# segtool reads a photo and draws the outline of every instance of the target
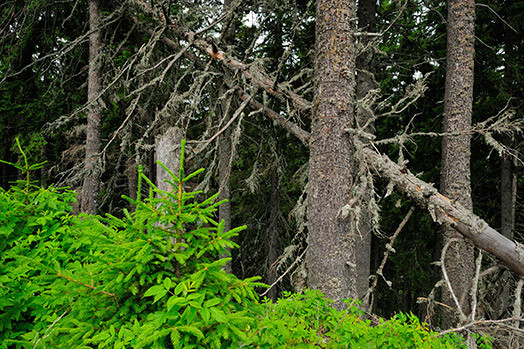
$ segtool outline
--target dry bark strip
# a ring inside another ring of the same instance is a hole
[[[397,190],[428,211],[435,222],[452,227],[469,240],[477,247],[495,256],[511,270],[520,276],[524,276],[524,246],[507,238],[491,227],[483,220],[465,208],[439,193],[433,186],[419,179],[394,162],[387,156],[373,150],[354,139],[354,144],[361,149],[364,159],[379,176],[393,182]],[[298,96],[294,96],[284,92],[280,95],[272,88],[271,79],[263,72],[259,75],[253,75],[246,64],[225,56],[222,51],[214,52],[213,46],[204,40],[198,39],[193,42],[199,48],[231,69],[239,71],[251,80],[255,86],[263,88],[278,98],[290,97],[296,107],[301,106],[305,109],[309,109],[310,103]],[[297,137],[304,145],[309,146],[310,134],[271,109],[252,99],[249,104],[256,109],[263,108],[264,114],[276,123]],[[161,41],[173,48],[179,46],[174,42],[164,37]],[[246,98],[246,94],[239,88],[238,93],[240,98]],[[192,60],[199,59],[193,55]]]

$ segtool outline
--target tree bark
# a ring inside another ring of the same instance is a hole
[[[365,295],[369,287],[369,280],[371,257],[372,227],[370,224],[370,218],[367,209],[371,193],[366,196],[362,196],[360,202],[360,207],[362,211],[361,219],[355,247],[356,254],[357,276],[357,292],[360,299]],[[363,50],[356,58],[356,95],[359,107],[357,110],[356,117],[358,127],[363,127],[373,118],[372,105],[363,105],[360,103],[368,94],[372,90],[376,88],[374,78],[374,58],[373,51],[369,48]],[[358,5],[358,25],[359,31],[374,31],[376,22],[375,20],[376,6],[376,0],[359,0]],[[362,47],[366,47],[370,41],[370,36],[362,35],[359,40]],[[365,131],[374,135],[374,126],[371,122]]]
[[[181,142],[183,138],[183,134],[182,130],[176,127],[171,127],[162,134],[156,137],[155,142],[155,157],[156,161],[160,161],[162,163],[176,175],[178,176],[180,166],[181,146]],[[156,184],[158,189],[167,192],[174,190],[173,186],[165,181],[168,180],[172,180],[172,178],[163,167],[158,164],[156,166]]]
[[[459,135],[444,136],[442,142],[441,193],[455,202],[459,203],[468,210],[472,209],[470,173],[470,136],[468,131],[471,126],[472,105],[473,97],[474,33],[475,5],[474,0],[450,0],[448,5],[447,48],[446,75],[443,132],[463,132]],[[447,254],[445,264],[451,287],[457,298],[464,299],[460,305],[465,315],[469,315],[471,311],[469,297],[460,297],[468,292],[469,281],[474,278],[474,248],[453,229],[444,227],[444,245],[451,239],[458,237],[461,241],[453,245]],[[443,327],[448,328],[458,324],[459,320],[457,312],[451,312],[444,308]],[[443,302],[453,307],[454,305],[449,287],[443,287]]]
[[[219,206],[219,221],[224,221],[224,231],[231,230],[231,188],[230,181],[232,154],[231,129],[233,128],[230,126],[219,136],[218,155],[219,189],[219,200],[228,200]],[[219,89],[219,96],[222,97],[221,104],[221,115],[224,125],[228,123],[231,118],[231,114],[228,110],[228,103],[230,106],[233,98],[229,97],[225,98],[226,87],[221,83]],[[234,19],[232,19],[223,36],[223,40],[227,45],[231,45],[234,39],[235,31]],[[224,0],[223,12],[230,12],[231,0]],[[232,263],[230,261],[224,265],[224,270],[229,273],[232,273]],[[226,70],[226,80],[231,79],[231,74]],[[231,13],[229,15],[231,19],[234,14]],[[231,247],[226,249],[231,253]],[[230,257],[228,255],[222,257]]]
[[[501,202],[501,216],[500,229],[502,234],[510,239],[514,238],[517,189],[517,151],[513,149],[514,145],[512,134],[504,134],[502,137],[502,144],[511,150],[503,155],[501,165]],[[513,98],[514,64],[516,64],[514,46],[516,41],[514,32],[506,24],[504,33],[505,41],[505,64],[504,75],[505,87],[510,98]],[[494,309],[495,311],[494,318],[498,319],[502,318],[510,303],[510,286],[513,282],[508,272],[504,272],[500,280],[499,293]],[[510,99],[509,105],[514,105]]]
[[[85,154],[85,175],[82,190],[82,198],[81,211],[86,213],[95,214],[97,207],[97,198],[99,193],[100,177],[100,171],[99,164],[101,117],[102,111],[99,103],[97,99],[101,91],[101,61],[100,57],[101,39],[100,27],[101,21],[100,15],[99,0],[89,0],[89,24],[91,33],[89,37],[89,62],[88,85],[88,107]]]
[[[277,278],[277,274],[275,267],[271,267],[278,257],[279,222],[280,209],[279,204],[279,179],[276,162],[272,165],[270,178],[271,184],[270,204],[269,209],[270,210],[269,219],[268,236],[269,234],[268,245],[267,263],[268,269],[268,279],[267,284],[272,285]],[[267,297],[275,301],[277,297],[277,287],[273,286],[267,293]]]
[[[353,224],[351,214],[344,213],[342,208],[350,203],[353,178],[353,155],[351,139],[342,131],[345,126],[354,124],[354,113],[353,106],[355,83],[355,69],[354,34],[355,0],[317,0],[316,27],[315,95],[313,105],[310,146],[308,195],[308,228],[309,232],[308,251],[306,255],[307,279],[308,287],[319,290],[335,301],[336,308],[340,309],[344,307],[343,299],[357,297],[355,245],[357,230]]]

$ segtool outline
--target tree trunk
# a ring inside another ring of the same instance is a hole
[[[224,231],[231,230],[231,190],[230,181],[232,154],[231,131],[232,127],[230,126],[219,136],[218,155],[219,189],[219,201],[228,200],[219,206],[219,221],[224,221]],[[231,114],[228,110],[228,104],[231,104],[232,98],[228,97],[221,100],[221,114],[223,125],[227,124],[231,118]],[[227,45],[232,43],[235,31],[234,20],[232,20],[223,36],[223,40]],[[227,89],[222,82],[219,88],[219,96],[223,98]],[[224,12],[230,11],[231,0],[225,0],[223,6]],[[232,273],[232,263],[229,262],[224,265],[224,270],[229,273]],[[226,71],[226,79],[231,79],[230,73]],[[231,252],[231,248],[227,247],[228,251]],[[230,257],[228,255],[222,257]]]
[[[138,165],[134,156],[129,156],[125,163],[125,175],[127,179],[127,183],[128,195],[130,198],[135,200],[137,198],[138,184]],[[130,203],[129,204],[129,212],[135,212],[135,205]]]
[[[463,132],[459,135],[444,136],[442,142],[441,193],[469,210],[472,209],[470,174],[470,136],[468,132],[471,126],[473,92],[474,34],[475,4],[473,0],[450,0],[448,6],[447,51],[443,132]],[[461,307],[465,315],[469,315],[471,311],[468,297],[462,297],[463,293],[467,295],[469,282],[474,278],[474,247],[463,239],[455,230],[449,228],[444,231],[444,243],[453,238],[458,238],[462,240],[450,247],[446,256],[445,265],[451,286],[456,297],[463,300]],[[448,328],[457,324],[459,320],[456,312],[449,312],[446,307],[443,318],[443,327]],[[443,302],[455,308],[449,287],[443,286]]]
[[[362,214],[359,229],[359,235],[357,233],[355,251],[356,251],[357,289],[358,296],[361,300],[368,290],[371,258],[372,227],[370,224],[370,219],[369,214],[366,209],[368,206],[369,196],[362,196],[360,207]],[[373,116],[372,109],[373,105],[364,105],[363,100],[368,94],[372,90],[376,88],[374,78],[374,59],[373,50],[368,48],[359,54],[356,58],[356,95],[359,107],[357,111],[357,126],[362,127],[368,123]],[[359,0],[358,5],[358,27],[360,32],[373,32],[375,29],[376,0]],[[370,37],[363,34],[360,38],[360,44],[364,47],[370,43]],[[371,122],[365,131],[369,133],[374,133],[374,126]]]
[[[91,33],[89,37],[89,62],[88,85],[88,107],[85,154],[85,174],[82,191],[82,197],[81,211],[86,213],[95,214],[97,207],[97,198],[99,193],[100,175],[99,161],[101,118],[102,111],[99,103],[97,99],[101,91],[101,60],[99,55],[101,46],[101,39],[100,26],[101,22],[100,15],[99,0],[89,0],[89,24]]]
[[[269,220],[268,235],[269,235],[267,260],[268,270],[268,284],[271,285],[277,278],[277,274],[275,267],[271,267],[278,257],[279,220],[280,211],[279,202],[279,178],[277,170],[277,164],[276,161],[271,169],[271,190],[269,207],[270,211]],[[267,297],[275,301],[277,297],[277,288],[275,286],[267,292]]]
[[[514,239],[517,187],[517,152],[511,149],[514,147],[512,135],[507,134],[502,135],[502,142],[511,152],[507,154],[503,154],[501,165],[501,217],[500,230],[503,235],[510,239]],[[513,98],[513,89],[512,87],[514,79],[514,64],[516,64],[514,47],[515,43],[515,35],[512,30],[506,24],[504,33],[505,39],[505,63],[504,76],[505,84],[509,97]],[[510,284],[512,280],[508,272],[504,272],[500,280],[500,288],[495,307],[495,312],[494,317],[498,319],[502,318],[510,303]],[[510,99],[510,105],[514,105]]]
[[[349,204],[351,197],[353,162],[353,152],[351,140],[343,131],[344,127],[355,124],[353,106],[355,84],[354,69],[355,63],[354,38],[355,0],[317,0],[316,31],[315,91],[311,129],[308,191],[308,226],[309,234],[308,251],[306,256],[307,280],[309,288],[318,289],[335,301],[336,308],[340,309],[344,307],[343,299],[357,296],[357,272],[355,250],[357,229],[352,223],[351,215],[343,211],[343,207]]]
[[[178,176],[180,166],[181,144],[183,137],[183,131],[176,127],[171,127],[162,134],[156,137],[155,142],[155,160],[162,163],[176,175]],[[156,166],[156,184],[158,189],[167,192],[174,190],[173,186],[165,181],[168,180],[172,180],[172,178],[163,167],[158,164]]]

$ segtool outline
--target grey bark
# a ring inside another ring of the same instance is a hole
[[[219,207],[219,221],[224,221],[224,230],[227,231],[231,229],[231,188],[230,181],[232,148],[231,137],[231,127],[229,127],[219,136],[218,155],[219,189],[219,200],[228,200]],[[231,115],[228,111],[228,105],[231,101],[231,98],[225,98],[226,89],[223,83],[219,86],[219,96],[223,97],[221,101],[221,118],[225,126],[231,118]],[[228,45],[232,44],[234,37],[235,28],[233,19],[223,36],[223,41]],[[232,0],[225,0],[223,7],[225,12],[229,12]],[[224,265],[224,270],[230,274],[232,271],[232,264],[230,261]],[[227,81],[231,79],[229,72],[225,72]],[[231,252],[231,248],[227,247],[228,251]]]
[[[272,285],[277,278],[277,273],[274,266],[272,267],[273,263],[277,260],[278,256],[279,220],[280,211],[279,202],[279,179],[276,161],[273,165],[271,172],[271,190],[269,208],[270,212],[269,217],[269,225],[268,229],[269,235],[267,260],[268,270],[268,279],[267,284]],[[275,301],[277,296],[277,289],[276,286],[270,289],[267,294],[267,297]]]
[[[231,142],[231,127],[229,127],[219,136],[218,157],[219,187],[219,200],[228,200],[219,206],[219,221],[224,221],[224,230],[227,231],[231,229],[231,188],[230,184],[231,162],[231,151],[232,147]],[[227,101],[224,99],[222,102],[222,109],[224,123],[226,123],[230,120],[231,116],[229,113],[225,114]],[[230,261],[224,265],[224,270],[230,274],[232,271],[232,266]],[[225,92],[223,85],[220,89],[221,94]],[[232,251],[229,247],[227,251]],[[228,255],[222,257],[228,257]]]
[[[353,154],[351,139],[343,132],[343,128],[354,123],[354,113],[353,106],[355,83],[355,67],[354,34],[355,0],[318,0],[316,12],[316,34],[315,87],[311,128],[308,193],[308,229],[309,233],[308,250],[306,255],[307,283],[310,288],[318,289],[335,301],[335,306],[340,309],[344,306],[343,299],[357,297],[355,244],[357,229],[352,223],[352,216],[343,213],[343,209],[351,200],[351,189],[353,181]]]
[[[99,0],[89,0],[89,25],[91,33],[89,36],[89,60],[88,83],[88,107],[86,136],[85,157],[85,175],[82,190],[81,201],[81,211],[86,213],[95,214],[97,207],[97,198],[99,193],[100,177],[99,159],[100,145],[101,113],[102,115],[101,107],[97,99],[101,91],[101,64],[100,59],[101,37],[100,29],[101,17]]]
[[[501,202],[501,216],[500,229],[502,234],[510,239],[514,239],[517,188],[517,152],[511,148],[514,146],[512,136],[505,133],[502,137],[502,142],[510,151],[503,155],[501,163]],[[505,60],[504,79],[507,91],[510,97],[513,98],[513,90],[512,85],[514,80],[513,65],[515,62],[515,52],[514,47],[515,39],[515,35],[509,27],[505,25]],[[495,312],[494,317],[498,319],[502,318],[510,303],[510,285],[513,281],[508,272],[504,272],[500,280],[497,300],[494,308]]]
[[[474,36],[475,5],[474,0],[449,0],[448,5],[447,50],[444,113],[443,132],[464,132],[459,135],[443,136],[442,145],[441,189],[442,194],[459,203],[468,210],[472,209],[470,174],[470,136],[468,131],[471,126],[473,91]],[[468,297],[460,297],[468,292],[469,281],[474,278],[474,248],[453,229],[444,227],[444,244],[452,238],[458,238],[462,240],[451,247],[446,256],[445,265],[453,292],[462,300],[461,307],[465,315],[469,315],[471,309]],[[451,312],[444,308],[442,327],[448,328],[457,324],[459,320],[456,312]],[[447,287],[443,287],[442,297],[444,303],[453,306],[453,302],[450,291]]]
[[[182,130],[176,127],[170,127],[162,134],[157,136],[155,140],[155,160],[161,162],[176,175],[178,176],[180,165],[181,143],[183,136]],[[173,186],[164,180],[172,180],[172,178],[163,167],[157,164],[156,167],[156,184],[158,189],[167,192],[174,190]]]
[[[126,161],[125,166],[126,166],[125,173],[127,180],[128,196],[132,199],[137,199],[138,181],[138,166],[136,161],[134,157],[130,156]],[[130,204],[128,208],[130,212],[134,212],[136,205]]]
[[[360,205],[362,212],[361,220],[355,246],[357,271],[357,292],[360,299],[366,294],[369,286],[369,281],[371,258],[372,227],[370,224],[369,214],[366,209],[371,193],[367,196],[362,196]],[[356,58],[356,94],[357,100],[361,101],[367,96],[369,92],[377,87],[374,80],[374,55],[372,50],[368,48],[363,50]],[[358,17],[358,25],[359,31],[364,31],[373,32],[375,28],[376,0],[359,0],[357,13]],[[370,121],[374,117],[371,110],[372,106],[365,106],[359,108],[357,112],[357,125],[361,127]],[[362,35],[359,41],[361,46],[365,47],[370,43],[370,36]],[[374,126],[371,122],[365,131],[372,134],[374,133]]]

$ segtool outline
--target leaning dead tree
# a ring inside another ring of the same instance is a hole
[[[346,129],[349,135],[353,137],[353,143],[358,154],[375,174],[391,182],[398,192],[413,200],[416,204],[425,209],[436,223],[453,228],[479,248],[493,255],[517,275],[524,277],[524,245],[509,239],[491,227],[482,219],[466,208],[444,196],[432,185],[421,180],[414,175],[404,166],[400,166],[385,155],[380,153],[371,142],[365,145],[358,140],[358,130]],[[174,40],[169,39],[166,32],[160,39],[167,46],[182,53],[197,65],[206,65],[200,58],[188,51],[188,46],[193,46],[213,59],[221,63],[223,68],[241,76],[255,87],[264,91],[278,100],[289,103],[291,107],[303,112],[311,112],[311,103],[285,86],[277,85],[260,66],[253,67],[226,53],[214,44],[199,36],[199,32],[191,32],[174,29],[169,32],[174,34],[180,42],[187,42],[187,46],[182,46]],[[293,122],[258,101],[232,82],[226,80],[226,84],[237,91],[237,96],[253,108],[259,110],[267,117],[273,120],[274,124],[280,126],[295,136],[305,145],[309,147],[310,134]],[[137,0],[132,3],[140,6],[142,10],[156,17],[160,23],[166,23],[166,19],[162,19],[162,14],[149,7],[146,3]],[[136,18],[131,18],[136,22]]]

